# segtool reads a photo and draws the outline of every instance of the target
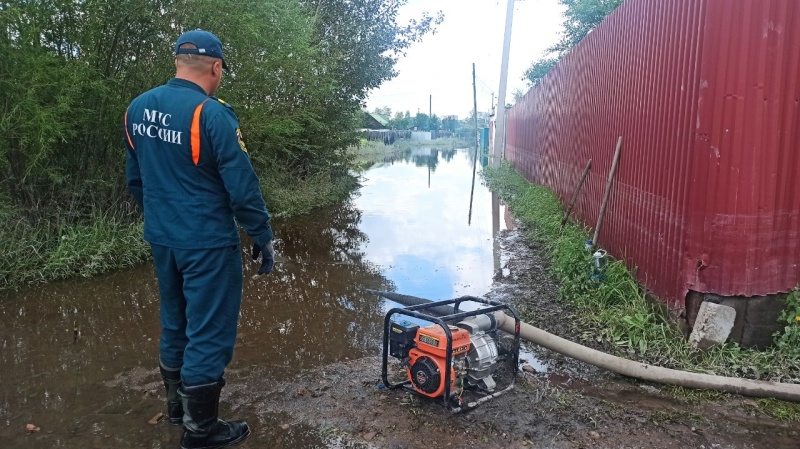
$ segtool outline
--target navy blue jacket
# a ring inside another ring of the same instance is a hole
[[[151,90],[134,99],[125,114],[125,139],[127,150],[127,186],[144,213],[144,238],[148,243],[183,249],[217,248],[240,243],[236,220],[256,244],[265,245],[273,238],[269,221],[270,217],[260,191],[259,182],[250,162],[233,109],[227,104],[206,94],[198,85],[186,80],[174,78],[164,85]]]

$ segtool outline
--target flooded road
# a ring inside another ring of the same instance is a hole
[[[362,187],[347,201],[304,217],[274,223],[279,262],[271,276],[253,279],[257,266],[249,261],[249,248],[244,248],[245,278],[239,333],[234,359],[227,372],[229,384],[245,383],[248,378],[281,380],[298,373],[331,363],[380,353],[384,312],[392,305],[364,292],[364,288],[387,290],[433,299],[445,299],[463,295],[483,296],[489,289],[503,257],[492,236],[505,227],[505,209],[477,179],[470,209],[473,162],[468,151],[421,148],[363,172]],[[0,292],[0,448],[156,448],[177,447],[181,431],[164,423],[149,425],[147,421],[163,409],[162,386],[157,372],[159,325],[158,291],[153,267],[149,264],[89,279],[76,279],[13,292]],[[232,412],[223,389],[222,414],[247,418],[255,429],[248,447],[335,447],[330,436],[299,426],[281,430],[286,417],[257,415],[245,405]],[[33,424],[42,430],[28,434],[26,424]]]

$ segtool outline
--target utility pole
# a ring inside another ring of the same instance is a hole
[[[506,114],[505,101],[508,70],[508,64],[510,49],[510,44],[514,5],[514,0],[508,0],[507,9],[503,50],[498,98],[498,104],[496,118],[494,145],[492,149],[492,155],[491,164],[495,167],[499,166],[501,157],[501,152],[505,145],[505,132],[506,122],[505,118]]]

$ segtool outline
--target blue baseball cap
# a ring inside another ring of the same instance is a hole
[[[197,29],[183,33],[177,40],[175,46],[175,54],[198,54],[217,58],[222,60],[223,69],[229,70],[223,56],[222,44],[219,38],[212,33],[204,30]],[[192,44],[197,48],[179,48],[185,44]]]

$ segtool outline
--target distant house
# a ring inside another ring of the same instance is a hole
[[[365,110],[363,120],[363,128],[368,129],[375,130],[379,130],[388,129],[389,119],[379,114],[367,112]]]
[[[364,111],[361,132],[362,137],[370,141],[383,141],[384,144],[389,145],[393,144],[397,138],[410,138],[410,131],[399,131],[389,129],[389,120],[385,117],[379,114]]]

